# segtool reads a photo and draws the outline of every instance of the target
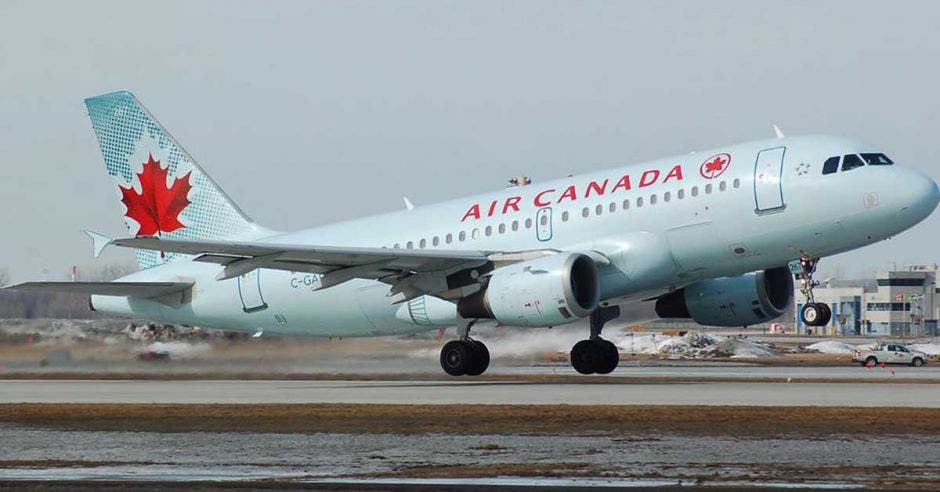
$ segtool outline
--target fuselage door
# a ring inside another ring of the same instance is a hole
[[[785,151],[785,147],[778,147],[760,151],[756,159],[754,175],[754,190],[757,213],[762,213],[779,210],[785,207],[782,188],[782,175]]]
[[[536,227],[537,237],[539,241],[547,241],[551,240],[553,235],[552,226],[552,210],[549,206],[538,210],[536,216]]]
[[[238,285],[239,295],[245,312],[250,312],[262,310],[268,307],[262,296],[261,287],[260,269],[256,269],[238,277]]]

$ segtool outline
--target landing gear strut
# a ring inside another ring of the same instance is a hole
[[[814,280],[813,277],[819,259],[802,254],[800,260],[801,272],[796,275],[800,283],[800,289],[805,299],[805,303],[800,313],[801,318],[804,324],[808,326],[825,326],[830,322],[832,314],[831,310],[827,304],[816,302],[813,293],[814,287],[818,286],[819,282]]]
[[[590,316],[590,338],[577,342],[570,352],[570,360],[574,369],[581,374],[609,374],[616,368],[619,362],[619,351],[613,343],[600,337],[604,324],[620,316],[620,310],[619,306],[610,306],[608,307],[598,307]]]
[[[470,320],[458,328],[459,339],[450,341],[441,349],[440,362],[444,371],[451,376],[460,376],[464,375],[475,376],[483,374],[487,368],[490,360],[489,350],[482,342],[471,339],[469,335],[470,329],[477,320]]]

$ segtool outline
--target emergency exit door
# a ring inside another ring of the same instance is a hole
[[[755,163],[754,180],[754,190],[757,213],[779,210],[785,207],[782,189],[782,175],[785,151],[785,147],[761,150],[758,155]]]
[[[549,206],[538,210],[536,216],[536,227],[537,237],[539,241],[547,241],[551,240],[553,235],[552,228],[552,210]]]
[[[260,269],[256,269],[248,273],[238,277],[238,289],[244,312],[251,312],[261,310],[268,307],[262,296],[261,287]]]

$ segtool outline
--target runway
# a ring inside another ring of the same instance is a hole
[[[0,403],[340,403],[363,404],[435,404],[622,405],[720,405],[743,406],[843,406],[866,407],[878,406],[940,408],[940,393],[936,384],[924,383],[889,384],[881,383],[799,383],[687,381],[677,382],[632,381],[586,378],[582,382],[475,381],[471,380],[437,381],[224,381],[50,380],[0,380]]]

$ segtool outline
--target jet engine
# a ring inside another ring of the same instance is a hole
[[[600,292],[597,266],[589,256],[578,253],[561,253],[508,265],[493,270],[484,289],[458,302],[458,311],[463,318],[492,318],[506,325],[519,326],[550,326],[569,323],[590,315],[598,305]]]
[[[747,274],[735,277],[727,277],[701,281],[659,298],[655,305],[656,314],[662,318],[690,318],[700,325],[730,327],[747,326],[771,320],[783,314],[789,305],[793,291],[793,278],[786,266]]]

